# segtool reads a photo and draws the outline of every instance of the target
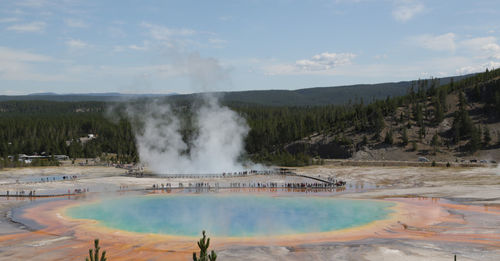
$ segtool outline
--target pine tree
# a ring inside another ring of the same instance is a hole
[[[475,100],[480,100],[481,96],[481,90],[479,86],[479,85],[476,84],[473,89],[473,95]]]
[[[445,88],[441,88],[439,91],[438,96],[438,100],[442,107],[442,109],[445,113],[447,110],[446,104],[447,92]]]
[[[434,154],[436,154],[438,146],[440,146],[440,143],[441,145],[437,132],[432,138],[430,145],[433,147]]]
[[[203,237],[199,240],[197,244],[200,249],[199,257],[199,259],[194,251],[193,256],[193,261],[216,261],[217,256],[214,250],[213,249],[209,255],[208,253],[207,255],[210,242],[210,238],[206,238],[205,231],[202,232]]]
[[[422,108],[420,103],[416,103],[418,104],[414,107],[414,119],[420,127],[423,123],[423,117]]]
[[[403,147],[404,145],[405,147],[408,143],[408,137],[406,128],[403,128],[403,131],[401,137]]]
[[[380,133],[383,129],[385,126],[384,118],[381,110],[378,106],[375,110],[375,119],[374,126],[376,134],[380,135]]]
[[[477,151],[481,146],[481,133],[479,129],[480,128],[473,128],[470,139],[468,144],[469,152],[473,153]]]
[[[455,142],[457,142],[461,139],[471,136],[474,130],[474,127],[472,122],[466,109],[466,101],[463,92],[459,92],[459,110],[455,113],[455,117],[453,123],[453,128],[454,132]]]
[[[421,141],[424,137],[425,139],[426,134],[426,130],[425,125],[422,124],[420,129],[419,130],[419,138]]]
[[[108,259],[104,256],[106,256],[106,251],[103,251],[101,256],[99,257],[100,246],[99,245],[99,239],[95,239],[94,242],[94,249],[89,249],[89,255],[90,259],[86,257],[86,261],[105,261]]]
[[[440,103],[438,99],[434,104],[434,111],[435,115],[434,116],[434,120],[436,125],[440,124],[443,120],[444,116],[443,108]]]
[[[368,139],[366,135],[364,135],[362,141],[362,145],[367,145],[368,143]]]
[[[385,138],[384,139],[384,143],[389,144],[387,145],[392,145],[393,143],[393,132],[391,128],[386,134]]]
[[[496,91],[495,94],[495,107],[497,115],[500,115],[500,91]]]
[[[488,146],[492,139],[491,136],[490,132],[488,127],[485,127],[484,130],[483,136],[483,140],[484,146]]]
[[[418,145],[416,141],[414,140],[410,143],[412,143],[412,151],[417,151],[418,149]]]

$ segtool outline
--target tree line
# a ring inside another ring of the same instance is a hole
[[[350,144],[354,142],[346,130],[365,135],[361,143],[366,143],[370,140],[379,140],[389,144],[395,143],[393,136],[396,132],[400,133],[402,144],[409,144],[407,129],[418,126],[420,139],[427,135],[426,128],[439,125],[449,112],[450,104],[447,100],[450,94],[458,94],[458,109],[453,114],[453,125],[451,133],[434,134],[433,142],[436,146],[444,140],[449,143],[467,142],[466,150],[473,152],[481,148],[485,141],[491,141],[493,135],[486,129],[479,129],[469,116],[469,103],[476,102],[484,104],[480,113],[492,121],[498,121],[500,113],[500,70],[497,69],[443,85],[436,79],[414,81],[406,95],[366,103],[361,99],[356,102],[343,105],[313,106],[260,106],[245,104],[229,104],[229,106],[247,120],[250,130],[245,142],[247,156],[257,162],[274,163],[289,165],[303,165],[311,162],[311,156],[306,153],[291,154],[283,148],[287,144],[316,133],[332,133],[340,144]],[[87,157],[94,158],[106,153],[117,154],[113,161],[122,163],[137,162],[139,158],[134,138],[134,126],[127,117],[117,115],[110,117],[107,111],[110,103],[99,102],[0,101],[0,156],[5,164],[8,156],[22,153],[29,154],[44,152],[49,155],[63,154],[73,158]],[[186,118],[190,118],[190,103],[175,103],[173,107]],[[183,134],[188,141],[191,134],[196,136],[196,131],[188,123],[183,130]],[[89,134],[97,134],[96,138],[82,144],[79,139]],[[386,126],[388,119],[407,128]],[[120,103],[112,103],[117,108],[125,106]],[[147,103],[148,99],[137,101]]]

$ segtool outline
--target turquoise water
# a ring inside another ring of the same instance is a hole
[[[68,209],[67,214],[73,218],[98,220],[102,225],[112,228],[134,232],[189,236],[199,236],[202,230],[206,230],[210,235],[238,237],[282,235],[331,231],[363,225],[373,221],[386,218],[391,211],[389,208],[395,204],[388,202],[361,200],[336,199],[321,197],[277,197],[262,195],[231,194],[227,195],[209,194],[197,195],[163,195],[122,197],[100,201],[96,203],[84,204]]]

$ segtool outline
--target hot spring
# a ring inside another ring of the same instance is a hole
[[[311,233],[326,232],[366,225],[371,222],[387,218],[395,203],[371,200],[355,200],[308,196],[282,196],[239,194],[176,194],[166,195],[128,196],[101,200],[97,202],[83,204],[67,209],[66,214],[72,218],[96,220],[100,225],[111,228],[133,232],[161,234],[181,236],[198,236],[202,230],[207,230],[212,236],[227,237],[239,237],[272,236]]]

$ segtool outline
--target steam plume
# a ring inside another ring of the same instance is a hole
[[[246,121],[235,112],[220,104],[217,97],[208,92],[230,82],[229,70],[221,65],[217,59],[201,57],[197,52],[189,54],[181,52],[179,48],[173,47],[166,50],[173,62],[171,68],[178,74],[188,79],[191,84],[191,89],[198,92],[203,92],[193,104],[185,108],[171,107],[175,105],[155,101],[145,105],[129,104],[125,112],[134,126],[136,143],[141,162],[158,174],[207,174],[240,171],[246,169],[239,160],[244,152],[244,140],[249,130]],[[183,112],[187,108],[189,109],[187,113]]]
[[[157,174],[202,174],[219,173],[233,171],[240,171],[246,168],[238,161],[244,150],[244,140],[249,130],[245,120],[235,112],[226,107],[220,105],[217,99],[211,95],[203,95],[200,105],[192,109],[192,123],[197,133],[189,140],[184,140],[181,132],[185,119],[173,111],[171,105],[154,102],[139,110],[131,107],[127,108],[127,114],[139,120],[142,126],[136,132],[136,143],[141,161]]]

